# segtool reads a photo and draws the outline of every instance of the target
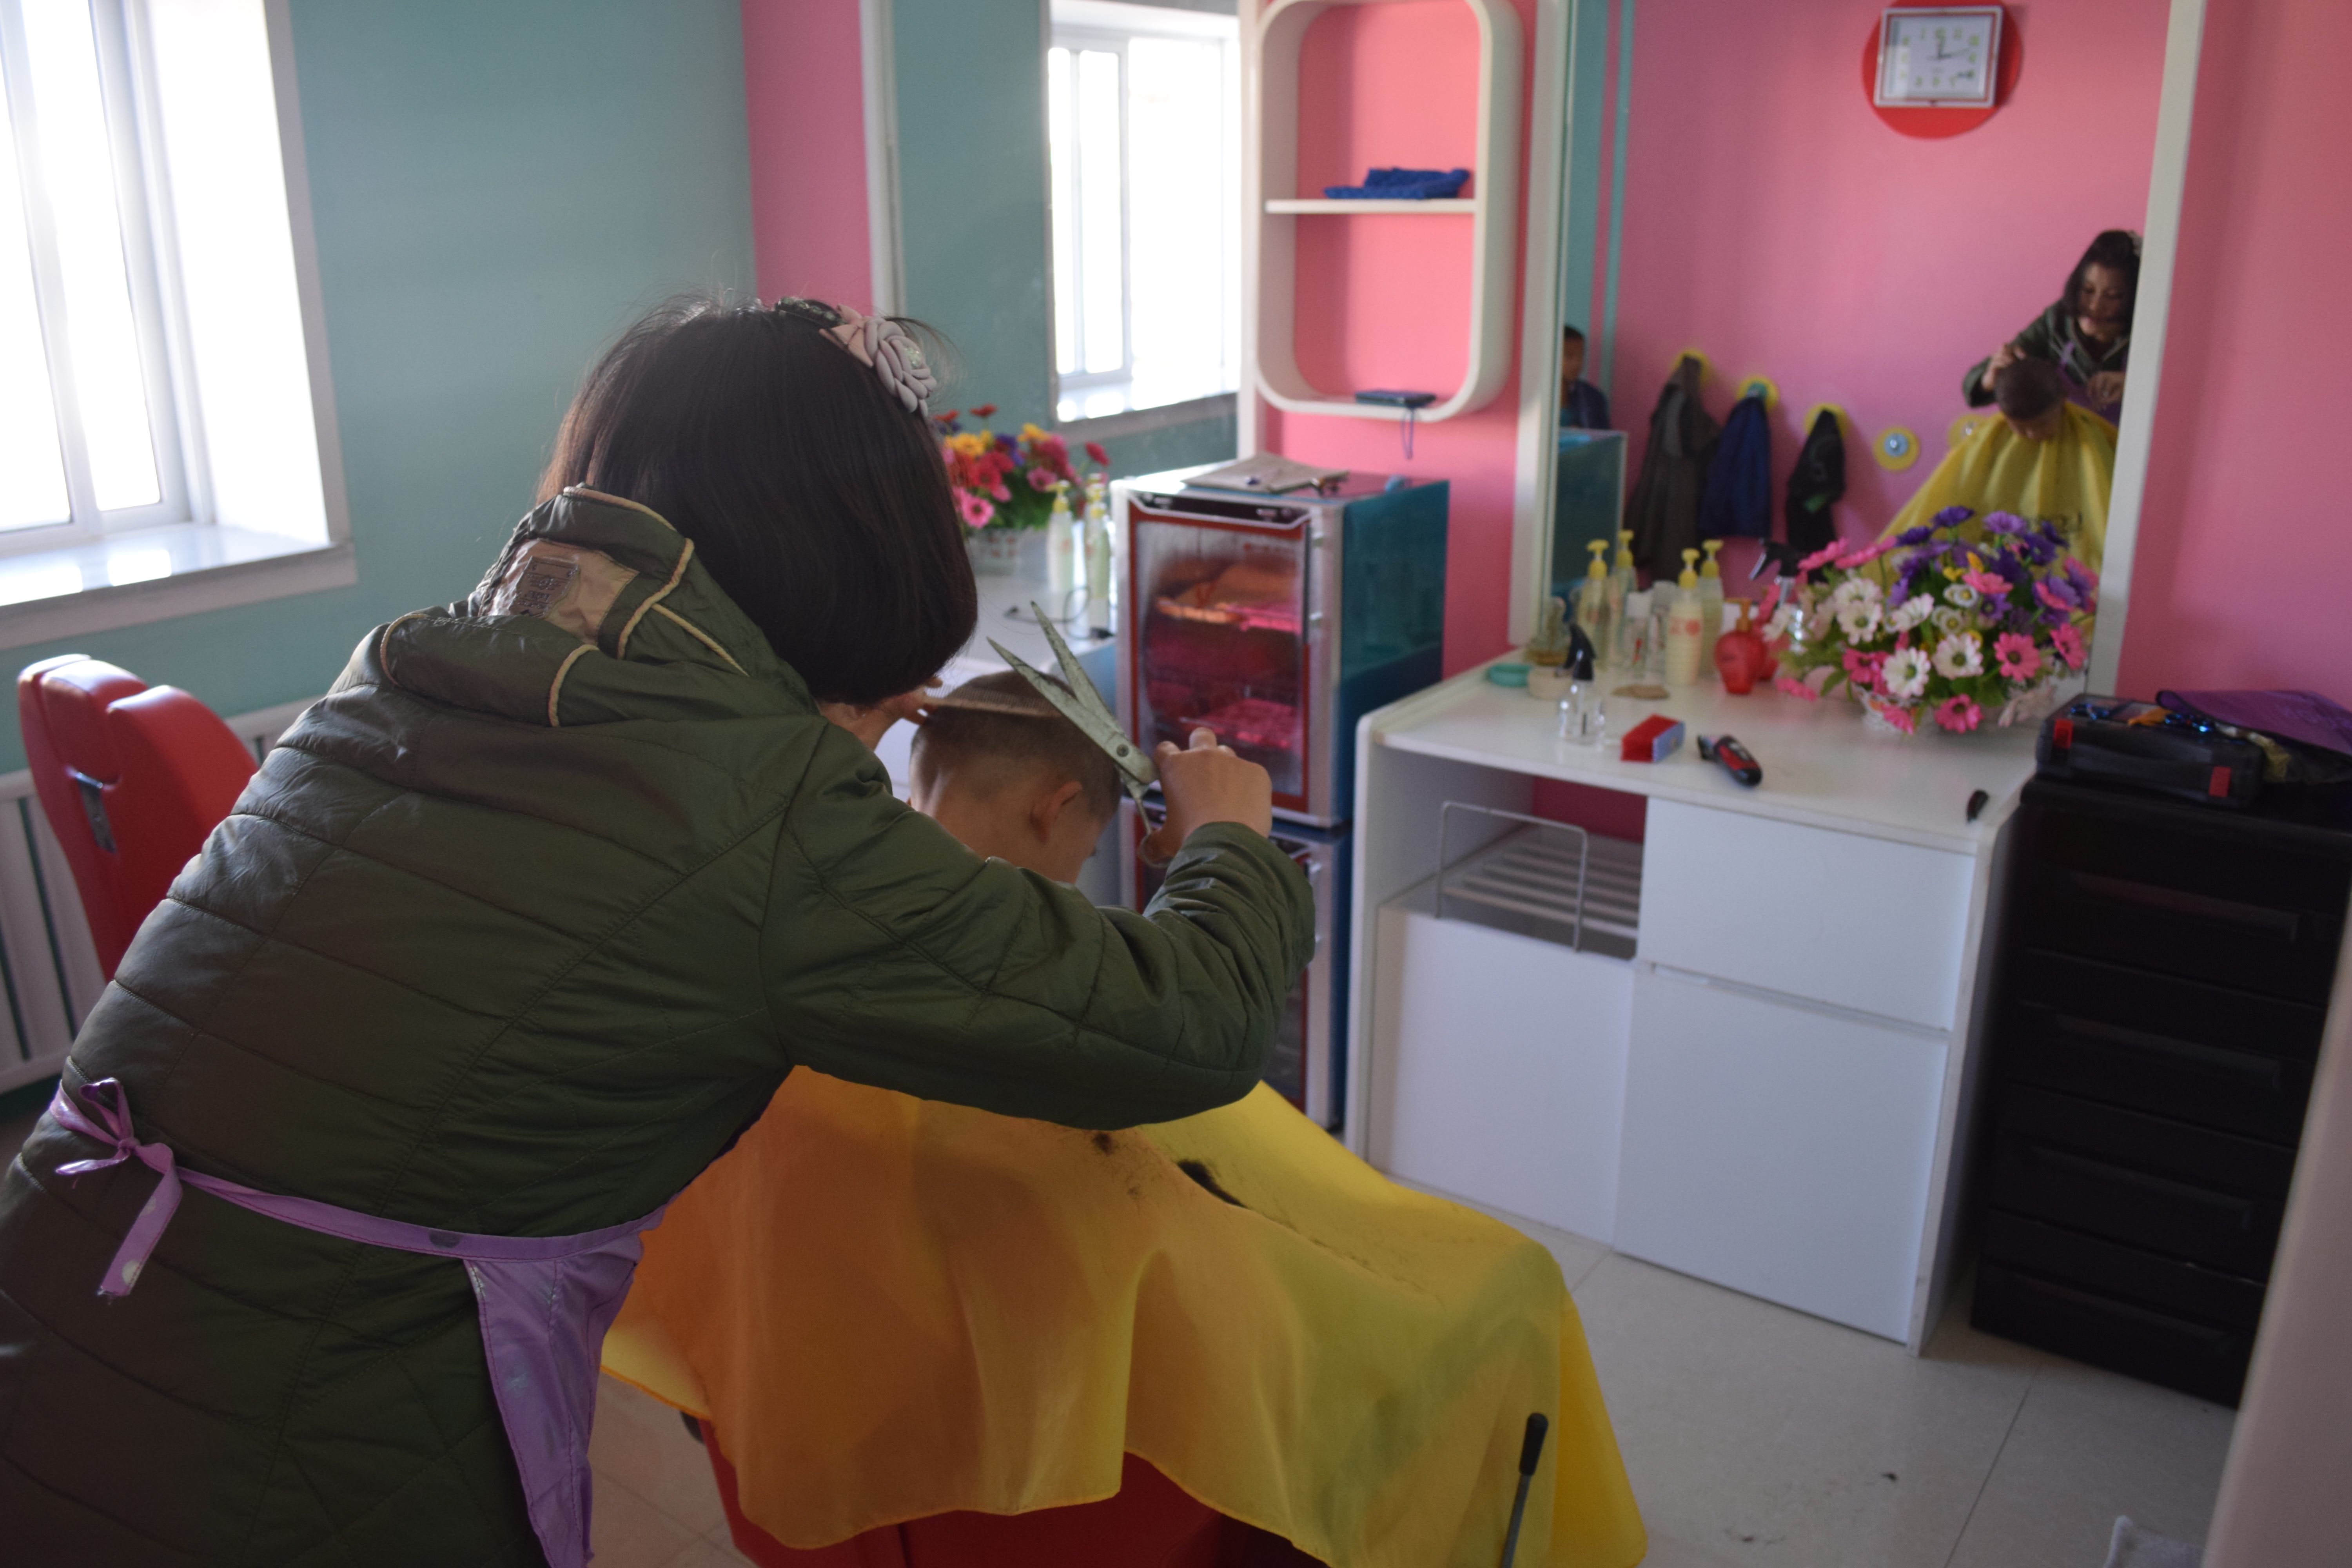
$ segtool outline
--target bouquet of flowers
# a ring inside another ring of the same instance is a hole
[[[1974,731],[1993,710],[2000,725],[2032,714],[2029,696],[2085,664],[2084,632],[2095,609],[2097,575],[2065,552],[2057,528],[1998,511],[1984,518],[1980,541],[1958,537],[1973,510],[1956,506],[1893,538],[1865,546],[1832,545],[1801,561],[1798,574],[1775,585],[1779,600],[1766,628],[1768,639],[1786,638],[1780,689],[1809,700],[1843,690],[1895,730],[1914,734],[1923,715],[1949,732]]]
[[[994,405],[980,405],[967,411],[951,410],[933,416],[960,515],[971,529],[1010,531],[1045,527],[1057,489],[1078,480],[1065,440],[1034,424],[1024,424],[1017,437],[982,427],[972,431],[963,429],[962,413],[982,423],[997,411]],[[1098,444],[1088,442],[1084,452],[1099,468],[1107,468],[1108,455]]]

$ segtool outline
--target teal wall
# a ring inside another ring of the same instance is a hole
[[[55,653],[79,650],[187,689],[226,714],[320,693],[368,628],[415,606],[462,596],[530,500],[564,404],[588,361],[636,314],[677,290],[752,287],[740,17],[733,0],[291,0],[291,24],[330,355],[359,580],[353,586],[11,651],[15,668]],[[0,743],[0,770],[24,765],[12,724]]]
[[[991,422],[1001,430],[1026,421],[1053,426],[1048,211],[1044,87],[1045,8],[1037,0],[893,0],[903,310],[945,332],[956,352],[952,377],[942,395],[950,407],[992,402],[1002,410]],[[1115,476],[1232,457],[1234,450],[1234,419],[1226,416],[1107,440]],[[1188,8],[1229,9],[1213,0]]]

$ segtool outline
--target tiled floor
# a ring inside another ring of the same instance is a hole
[[[2231,1411],[1973,1332],[1957,1307],[1921,1359],[1892,1343],[1615,1255],[1595,1242],[1513,1220],[1554,1251],[1579,1306],[1630,1475],[1651,1534],[1651,1568],[2100,1568],[2118,1513],[2174,1540],[2203,1541],[2231,1426]],[[597,1568],[721,1568],[748,1562],[731,1549],[705,1454],[667,1406],[605,1379],[593,1443]],[[12,1155],[29,1121],[0,1127],[0,1160]]]

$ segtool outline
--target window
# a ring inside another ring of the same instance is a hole
[[[115,586],[330,545],[310,351],[298,286],[268,26],[262,0],[0,0],[0,606]]]
[[[1094,417],[1230,393],[1239,384],[1238,110],[1236,23],[1233,17],[1097,0],[1055,0],[1053,38],[1046,63],[1058,414],[1063,420]]]

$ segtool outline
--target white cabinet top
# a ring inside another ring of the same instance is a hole
[[[1363,729],[1371,744],[1507,771],[1969,854],[1988,848],[2033,768],[2034,724],[1956,736],[1935,731],[1906,738],[1865,730],[1858,710],[1842,699],[1807,703],[1762,687],[1748,696],[1732,696],[1710,679],[1658,702],[1632,705],[1683,721],[1689,731],[1677,753],[1658,764],[1622,762],[1616,731],[1599,748],[1559,740],[1557,705],[1487,681],[1482,666],[1366,717]],[[1753,752],[1764,773],[1760,785],[1748,789],[1696,753],[1696,736],[1729,732]],[[1966,820],[1966,803],[1980,788],[1990,798],[1975,822]],[[1600,685],[1609,691],[1628,681],[1604,673]]]

